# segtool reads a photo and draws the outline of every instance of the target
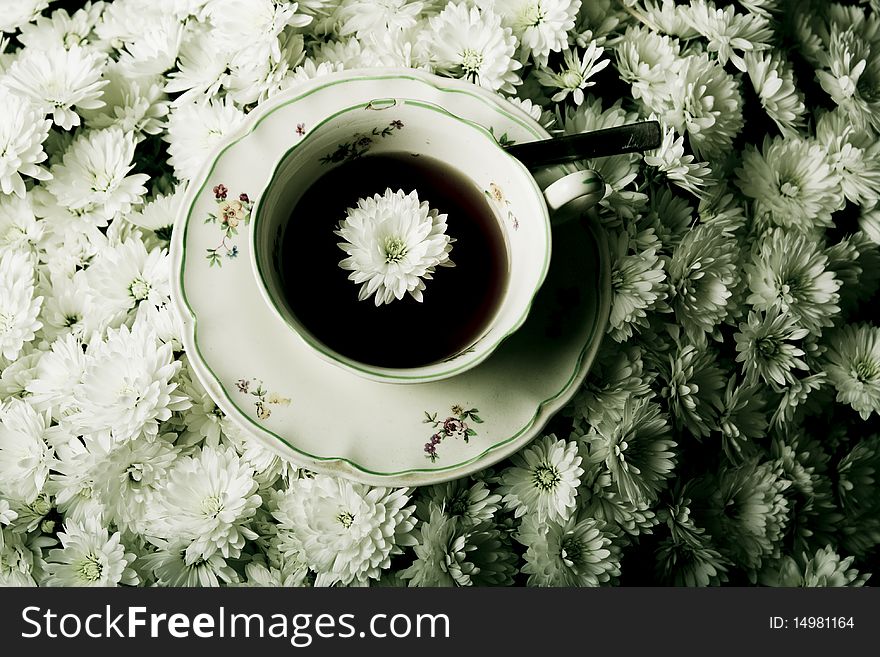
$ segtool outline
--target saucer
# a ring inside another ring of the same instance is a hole
[[[546,422],[574,395],[587,374],[606,328],[611,299],[609,257],[602,230],[586,219],[553,228],[553,254],[547,278],[535,298],[526,322],[483,363],[448,380],[416,384],[392,384],[370,381],[318,358],[265,304],[248,261],[250,211],[272,176],[274,163],[313,126],[336,110],[341,96],[346,106],[386,98],[409,98],[439,105],[456,115],[487,127],[500,141],[525,142],[549,137],[539,124],[504,99],[468,83],[408,69],[373,69],[337,73],[310,81],[256,109],[191,183],[172,237],[173,299],[184,326],[182,340],[193,371],[222,411],[266,446],[299,466],[379,486],[410,486],[432,484],[472,474],[514,453],[539,434]]]

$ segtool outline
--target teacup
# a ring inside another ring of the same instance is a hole
[[[579,171],[559,177],[545,170],[534,174],[504,150],[488,129],[453,115],[437,105],[412,99],[390,98],[337,110],[316,126],[295,126],[300,138],[277,162],[272,179],[256,203],[251,234],[251,258],[261,293],[280,318],[323,359],[372,380],[389,383],[424,383],[457,375],[481,363],[526,320],[532,301],[547,274],[551,253],[551,222],[581,213],[600,199],[605,187],[595,171]],[[423,198],[418,180],[466,197],[457,213],[449,212],[447,222],[454,268],[436,267],[425,276],[421,302],[408,297],[380,305],[369,298],[358,299],[359,288],[340,264],[346,254],[337,247],[346,205],[354,206],[367,197],[396,191],[382,184],[384,168],[415,175],[416,184],[398,191]],[[443,288],[456,275],[458,288]],[[487,269],[483,260],[497,263]]]

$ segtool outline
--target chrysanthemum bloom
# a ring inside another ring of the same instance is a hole
[[[12,531],[12,527],[0,527],[0,586],[7,587],[35,587],[37,583],[34,578],[34,574],[42,571],[42,548],[55,543],[54,539],[45,536],[29,537],[24,533]]]
[[[783,134],[793,136],[806,125],[806,110],[802,95],[796,87],[791,67],[784,64],[781,53],[775,51],[767,53],[745,53],[744,62],[750,79],[764,109]]]
[[[642,327],[647,327],[647,313],[659,305],[667,297],[666,274],[662,258],[657,254],[660,244],[650,229],[634,236],[628,226],[627,230],[609,234],[608,238],[611,257],[612,301],[609,332],[614,339],[619,342],[627,340]],[[640,248],[644,243],[649,243],[645,248]]]
[[[513,58],[517,45],[517,40],[509,27],[501,27],[501,17],[489,8],[482,9],[453,2],[449,2],[440,14],[430,18],[431,37],[433,41],[432,60],[437,72],[464,78],[490,90],[513,93],[520,80],[517,72],[523,65]]]
[[[663,33],[685,39],[689,39],[700,36],[698,32],[691,26],[686,16],[688,5],[678,3],[674,0],[644,0],[643,5],[645,21],[649,26]]]
[[[843,195],[847,200],[867,208],[875,206],[880,198],[880,152],[873,137],[860,134],[853,127],[846,116],[839,111],[825,112],[816,124],[816,137],[826,150],[829,163],[833,171],[839,178]]]
[[[0,491],[4,497],[28,504],[32,503],[43,489],[53,463],[53,455],[52,442],[61,435],[57,428],[49,428],[49,418],[35,410],[27,403],[13,397],[0,406]]]
[[[36,105],[52,115],[53,122],[66,131],[81,124],[80,117],[74,109],[96,109],[104,104],[100,99],[101,89],[108,83],[100,77],[106,60],[101,53],[75,46],[68,49],[58,47],[43,51],[25,48],[9,69],[6,83],[12,91],[32,100]]]
[[[430,208],[427,202],[420,202],[416,190],[408,194],[401,190],[394,192],[390,188],[380,195],[359,199],[356,207],[348,209],[346,217],[333,232],[343,240],[337,245],[349,256],[338,263],[341,268],[350,272],[348,279],[359,285],[358,299],[364,301],[373,295],[376,307],[403,298],[406,293],[421,303],[426,286],[424,281],[432,279],[437,267],[455,267],[449,256],[453,241],[446,233],[446,215]]]
[[[782,477],[792,482],[783,495],[788,499],[790,512],[786,543],[795,554],[814,549],[816,545],[822,545],[837,540],[844,515],[840,513],[829,473],[830,457],[820,440],[806,436],[797,430],[787,431],[782,430],[775,435],[771,444],[771,454]]]
[[[665,398],[676,426],[685,428],[697,437],[705,437],[718,427],[718,414],[722,406],[721,394],[724,384],[724,374],[717,364],[717,353],[708,348],[698,348],[692,344],[680,345],[676,352],[670,354],[659,363],[660,377],[664,383],[660,391],[660,396]]]
[[[739,384],[736,378],[732,376],[729,380],[723,399],[721,411],[718,422],[722,437],[722,448],[730,462],[736,462],[747,455],[751,455],[751,443],[765,436],[768,423],[765,407],[764,391],[759,383]]]
[[[7,32],[11,33],[16,32],[19,27],[30,22],[42,12],[45,8],[49,6],[50,0],[16,0],[13,2],[5,2],[3,8],[3,14],[0,20],[0,33]]]
[[[40,356],[36,366],[36,376],[27,386],[28,402],[41,412],[51,410],[53,419],[60,420],[75,406],[73,395],[76,386],[81,380],[86,368],[87,361],[82,347],[82,343],[74,334],[68,334],[58,338],[52,343],[51,348]]]
[[[856,443],[837,464],[837,483],[836,490],[843,510],[850,516],[857,516],[880,509],[880,497],[876,494],[880,483],[874,475],[880,470],[880,434],[875,434]]]
[[[837,391],[837,401],[849,404],[858,412],[863,419],[868,419],[872,412],[880,414],[880,327],[866,324],[856,324],[845,326],[831,334],[827,342],[828,349],[824,356],[825,367],[830,381]]]
[[[9,195],[0,195],[0,249],[21,251],[36,256],[42,245],[46,230],[44,223],[37,220],[33,210],[32,195],[18,196],[13,194]]]
[[[416,500],[416,514],[419,519],[424,521],[430,519],[432,506],[438,506],[448,516],[458,518],[466,524],[477,524],[491,520],[500,507],[502,496],[491,492],[483,481],[469,482],[465,479],[459,479],[443,484],[438,484],[418,490],[421,496]]]
[[[128,40],[119,56],[118,65],[121,72],[131,78],[141,78],[163,74],[174,66],[184,32],[184,25],[173,16],[165,15],[159,20],[148,20],[134,39]]]
[[[731,562],[712,546],[711,537],[707,536],[704,529],[695,525],[689,507],[691,500],[685,496],[681,496],[674,503],[659,511],[659,519],[669,528],[670,536],[662,541],[658,548],[656,569],[658,574],[667,584],[675,586],[717,586],[728,580],[727,572]]]
[[[69,416],[69,421],[83,433],[110,430],[116,440],[121,441],[136,437],[142,432],[148,437],[155,437],[158,432],[158,423],[170,419],[172,411],[183,410],[191,403],[176,390],[177,384],[171,381],[182,364],[173,357],[171,345],[159,343],[151,329],[140,326],[131,331],[124,325],[117,330],[109,329],[106,340],[89,343],[86,368],[81,381],[74,389],[76,411]]]
[[[589,517],[604,521],[630,535],[637,536],[643,533],[651,533],[651,529],[658,521],[655,512],[651,509],[652,503],[645,501],[635,501],[621,495],[613,483],[610,472],[604,468],[604,464],[588,463],[578,495],[578,511],[581,517]]]
[[[212,98],[205,103],[195,101],[181,105],[173,110],[168,118],[167,133],[162,138],[169,143],[168,151],[170,156],[167,162],[174,168],[176,177],[184,181],[194,177],[216,145],[222,140],[223,136],[235,130],[244,119],[244,113],[233,105],[230,99],[218,100]]]
[[[640,26],[629,26],[616,47],[617,68],[622,80],[630,83],[633,97],[641,100],[649,111],[658,112],[662,110],[660,99],[665,93],[664,85],[679,53],[680,49],[678,41],[666,35],[662,35]]]
[[[106,105],[98,110],[81,112],[87,126],[94,129],[118,127],[125,133],[132,133],[139,143],[148,135],[159,135],[165,127],[165,118],[169,112],[169,102],[163,88],[163,78],[159,76],[148,76],[130,77],[124,74],[118,65],[111,65],[105,72],[104,77],[109,83],[103,90],[101,98]]]
[[[743,55],[760,51],[769,48],[768,42],[772,39],[773,33],[768,20],[760,15],[737,13],[734,6],[729,5],[723,8],[715,8],[714,3],[710,4],[705,0],[693,0],[690,5],[683,13],[685,20],[696,30],[708,40],[707,51],[717,53],[719,63],[726,64],[729,59],[741,71],[747,71]]]
[[[610,472],[612,480],[621,496],[634,502],[652,501],[674,469],[676,443],[669,438],[670,428],[658,404],[646,398],[626,400],[620,419],[608,416],[593,426],[582,439],[588,449],[590,464],[602,464]]]
[[[107,510],[107,518],[121,530],[141,534],[148,530],[147,519],[150,515],[152,498],[157,491],[165,486],[167,475],[180,451],[168,441],[160,437],[154,440],[133,440],[120,443],[114,440],[107,434],[96,434],[85,438],[86,447],[93,459],[92,476],[94,480],[93,489]]]
[[[559,439],[552,433],[536,441],[511,458],[512,465],[502,473],[498,493],[504,496],[505,507],[514,511],[516,518],[528,514],[541,519],[564,521],[574,512],[577,491],[583,471],[577,443]]]
[[[692,150],[698,158],[721,158],[743,126],[742,99],[737,82],[722,66],[704,54],[692,55],[676,60],[668,84],[667,109],[662,117],[682,134],[687,132]]]
[[[341,4],[339,13],[342,24],[338,31],[339,36],[357,35],[358,39],[367,40],[374,36],[378,36],[383,33],[409,29],[418,23],[420,14],[425,10],[425,3],[421,0],[350,0]]]
[[[761,152],[747,145],[742,157],[742,167],[736,170],[738,184],[743,193],[754,200],[756,216],[764,216],[771,225],[793,228],[804,232],[832,226],[832,213],[843,206],[843,198],[839,191],[839,180],[830,167],[824,149],[816,143],[799,138],[765,138]]]
[[[192,455],[178,459],[153,498],[152,507],[147,518],[150,535],[172,540],[182,539],[190,542],[186,550],[186,563],[191,564],[208,559],[216,553],[237,559],[246,541],[256,539],[257,535],[248,525],[262,501],[252,471],[231,448],[204,448]]]
[[[232,45],[218,40],[208,24],[195,23],[185,33],[180,48],[176,68],[165,76],[165,91],[170,94],[178,94],[172,102],[175,106],[188,104],[200,98],[212,98],[216,96],[224,84],[230,70],[232,55]]]
[[[722,469],[717,477],[707,475],[696,482],[693,492],[696,521],[703,526],[714,539],[722,554],[753,576],[761,567],[763,560],[778,553],[790,513],[788,501],[783,493],[792,483],[783,478],[772,463],[751,460],[738,467]]]
[[[35,271],[34,263],[29,255],[21,251],[3,250],[0,254],[0,355],[13,362],[18,357],[24,344],[34,339],[36,331],[43,325],[38,319],[43,297],[35,296],[34,275]]]
[[[757,310],[766,311],[772,308],[792,315],[799,325],[813,332],[819,332],[823,327],[832,325],[832,319],[840,310],[838,305],[840,282],[826,267],[829,259],[820,250],[815,241],[806,235],[780,229],[775,229],[764,235],[753,250],[751,262],[744,265],[748,286],[751,293],[746,300]]]
[[[65,523],[64,530],[57,535],[63,547],[49,551],[45,564],[46,578],[42,583],[47,586],[70,586],[101,587],[138,584],[139,578],[131,565],[136,558],[135,554],[127,552],[121,541],[121,535],[116,531],[111,537],[106,527],[102,527],[97,519],[91,518],[80,523],[69,519]]]
[[[587,517],[579,518],[576,514],[564,522],[555,521],[543,522],[531,517],[525,519],[515,539],[526,546],[525,561],[522,572],[528,574],[528,586],[560,586],[595,587],[608,583],[620,574],[620,562],[621,552],[603,521]]]
[[[476,3],[482,6],[490,6],[502,16],[503,24],[511,28],[515,37],[519,40],[524,62],[530,54],[536,64],[541,67],[546,66],[550,53],[562,51],[568,44],[568,33],[575,27],[575,20],[582,0],[492,0],[488,2],[484,1]]]
[[[706,193],[704,188],[713,181],[711,177],[712,172],[707,162],[695,162],[694,155],[684,155],[684,137],[676,134],[674,127],[664,124],[661,143],[658,148],[645,154],[644,160],[647,165],[657,168],[666,175],[670,182],[698,197],[703,197]]]
[[[846,586],[859,587],[864,585],[871,575],[867,574],[860,575],[856,568],[851,568],[854,560],[853,556],[842,559],[835,551],[830,544],[816,551],[814,555],[808,559],[806,553],[803,558],[808,560],[805,565],[802,586],[809,587],[841,587]]]
[[[536,75],[538,81],[544,86],[560,89],[550,99],[555,102],[562,102],[570,93],[576,105],[581,105],[584,101],[584,89],[596,83],[590,79],[607,67],[610,62],[609,58],[600,60],[604,52],[595,42],[591,42],[580,57],[575,49],[567,49],[563,56],[564,67],[558,71],[553,71],[546,69],[538,69]]]
[[[157,247],[148,252],[142,240],[136,237],[131,237],[117,245],[104,248],[99,252],[86,272],[88,280],[93,312],[98,313],[111,325],[115,326],[126,319],[128,313],[144,302],[156,306],[162,305],[170,296],[170,266],[166,249]]]
[[[134,166],[133,161],[136,145],[133,133],[124,133],[119,127],[80,133],[63,155],[63,163],[52,168],[53,179],[45,186],[63,206],[87,214],[97,226],[104,226],[118,214],[128,214],[133,206],[139,204],[146,193],[145,183],[150,179],[146,174],[129,174]]]
[[[604,342],[599,351],[589,376],[580,390],[571,403],[570,408],[574,417],[582,422],[600,422],[605,415],[621,415],[625,401],[632,397],[644,397],[650,395],[650,383],[656,375],[645,371],[642,348],[634,345],[625,345],[610,347]]]
[[[10,92],[4,87],[0,85],[0,107],[4,108],[0,116],[0,191],[4,194],[15,194],[21,197],[25,197],[26,187],[22,176],[29,176],[41,180],[47,180],[52,176],[39,164],[48,158],[42,147],[51,127],[51,122],[27,99]]]
[[[216,552],[209,557],[190,560],[187,556],[187,549],[190,544],[185,538],[169,541],[153,538],[150,539],[157,547],[156,551],[143,555],[138,562],[154,576],[156,585],[164,587],[219,587],[221,583],[232,584],[239,582],[239,575],[226,561],[220,553]]]
[[[402,553],[402,547],[417,544],[413,532],[415,520],[412,516],[416,506],[406,506],[409,500],[406,489],[373,488],[324,475],[319,475],[311,479],[297,479],[278,500],[278,508],[273,514],[279,522],[279,530],[290,533],[291,539],[299,544],[303,559],[317,573],[316,586],[346,585],[366,585],[369,579],[378,579],[381,570],[389,567],[391,556]]]
[[[474,524],[465,522],[462,518],[448,515],[442,508],[431,503],[428,519],[422,522],[419,529],[418,542],[414,547],[416,561],[400,574],[413,587],[466,586],[507,586],[513,583],[517,558],[507,541],[503,541],[501,532],[489,522]]]
[[[767,383],[774,383],[780,387],[793,382],[797,370],[806,371],[810,368],[803,359],[805,352],[796,343],[809,335],[809,331],[796,323],[796,318],[778,309],[772,309],[765,313],[749,311],[748,320],[739,324],[739,331],[734,335],[737,353],[736,360],[743,363],[743,372],[747,378],[753,380],[757,377]]]
[[[739,269],[739,251],[736,239],[719,226],[711,224],[701,224],[685,235],[669,259],[667,266],[670,291],[670,304],[675,311],[676,319],[693,339],[699,339],[706,333],[712,333],[729,312],[731,298],[741,279]]]
[[[28,48],[40,50],[47,50],[58,47],[88,46],[90,36],[104,9],[103,5],[96,3],[91,3],[71,14],[64,8],[54,9],[49,16],[38,16],[35,21],[20,26],[21,33],[15,38]],[[20,6],[27,3],[13,3]]]
[[[158,194],[149,200],[135,212],[127,215],[126,220],[130,223],[153,232],[160,239],[166,241],[170,240],[174,223],[178,214],[182,207],[183,197],[185,190],[185,186],[179,186],[171,194]]]

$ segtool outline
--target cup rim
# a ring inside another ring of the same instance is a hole
[[[502,153],[529,183],[539,203],[540,217],[535,218],[544,226],[544,257],[532,290],[524,295],[527,299],[519,315],[502,334],[495,337],[490,345],[470,353],[456,352],[447,359],[419,366],[398,368],[371,365],[349,357],[327,346],[298,321],[292,321],[291,313],[280,308],[268,289],[267,275],[257,254],[257,229],[264,215],[264,200],[268,191],[276,184],[281,164],[308,140],[309,136],[334,119],[349,112],[364,109],[367,104],[361,103],[337,110],[314,125],[304,137],[289,147],[272,163],[271,176],[265,184],[254,205],[248,239],[250,244],[250,263],[258,282],[257,286],[263,299],[280,319],[323,360],[365,378],[379,382],[395,384],[424,383],[442,380],[464,372],[478,365],[489,357],[501,344],[521,327],[529,315],[536,295],[546,278],[549,269],[552,247],[551,219],[541,188],[525,165],[503,149],[489,130],[476,122],[458,116],[432,102],[408,98],[396,98],[397,102],[441,113],[452,120],[466,125]],[[489,333],[485,333],[465,350],[482,341]]]

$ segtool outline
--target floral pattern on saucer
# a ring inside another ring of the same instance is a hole
[[[443,419],[438,419],[438,413],[430,413],[426,411],[423,422],[430,425],[437,430],[424,445],[425,456],[433,463],[438,459],[437,446],[445,439],[451,437],[456,439],[461,438],[466,443],[478,433],[467,423],[480,424],[484,422],[477,414],[479,409],[473,408],[465,410],[461,405],[452,405],[451,410],[451,415]]]
[[[338,144],[334,151],[319,158],[322,164],[332,164],[350,161],[366,154],[370,149],[377,138],[384,139],[390,136],[396,131],[404,128],[403,122],[399,120],[393,120],[384,129],[374,128],[371,133],[356,135],[348,141]]]
[[[270,392],[265,389],[263,381],[256,379],[239,379],[236,383],[237,390],[244,394],[253,395],[256,399],[254,403],[257,417],[262,420],[268,419],[271,415],[270,405],[290,406],[291,400],[273,392]]]
[[[253,205],[247,193],[241,193],[237,198],[229,199],[229,189],[222,183],[213,187],[212,191],[217,205],[216,211],[210,214],[204,223],[219,223],[222,235],[220,243],[215,247],[207,249],[206,258],[211,266],[222,267],[222,260],[224,256],[229,259],[235,259],[239,253],[238,246],[231,243],[232,238],[237,235],[240,224],[248,225]]]
[[[489,186],[489,190],[484,190],[485,195],[497,205],[502,211],[506,212],[508,221],[510,221],[514,230],[518,230],[519,226],[519,222],[517,218],[510,208],[510,203],[506,198],[503,191],[500,186],[493,182]]]

